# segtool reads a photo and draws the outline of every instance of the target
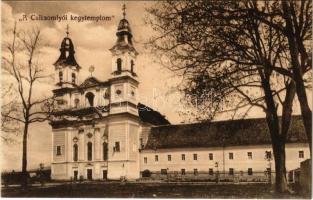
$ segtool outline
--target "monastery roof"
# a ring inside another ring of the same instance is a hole
[[[265,118],[260,118],[256,119],[248,119],[224,121],[217,121],[213,122],[189,124],[160,126],[151,128],[151,132],[146,145],[143,149],[152,149],[177,148],[212,147],[231,146],[252,145],[271,144],[271,140],[267,125]],[[286,142],[289,143],[303,142],[303,143],[307,142],[306,136],[301,117],[295,115],[292,119]]]

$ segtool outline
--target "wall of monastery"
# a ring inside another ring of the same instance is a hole
[[[167,169],[169,171],[176,171],[180,173],[182,168],[192,173],[196,168],[198,172],[204,172],[208,173],[210,169],[221,172],[225,171],[227,173],[229,172],[229,168],[233,168],[234,172],[241,172],[239,171],[247,172],[249,167],[254,172],[264,172],[271,164],[272,172],[275,169],[274,160],[270,162],[265,159],[265,151],[272,151],[270,145],[257,145],[255,146],[237,146],[221,148],[222,147],[206,148],[164,149],[156,150],[144,150],[141,152],[140,159],[141,172],[147,169],[152,172],[159,172],[163,169]],[[300,167],[300,162],[310,157],[308,144],[286,144],[286,165],[287,171]],[[299,151],[303,151],[304,155],[303,158],[299,158]],[[252,152],[252,158],[248,158],[248,152]],[[233,153],[233,159],[229,159],[229,153]],[[213,154],[213,159],[210,160],[209,154]],[[182,160],[182,154],[185,154],[185,160]],[[197,160],[194,159],[194,154],[196,154]],[[167,160],[170,154],[171,161]],[[157,155],[157,161],[155,160]]]

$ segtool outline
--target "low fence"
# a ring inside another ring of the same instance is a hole
[[[5,172],[1,173],[1,183],[2,185],[21,184],[23,179],[23,173],[21,172],[16,172],[12,171],[14,172]],[[34,172],[27,172],[27,177],[28,183],[32,183],[46,181],[50,181],[51,179],[51,170],[38,170]]]

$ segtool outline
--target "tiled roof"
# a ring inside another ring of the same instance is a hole
[[[259,118],[257,119],[249,119],[225,121],[220,121],[205,123],[201,123],[178,125],[172,125],[153,127],[151,128],[151,132],[148,138],[147,144],[145,145],[144,149],[153,149],[176,148],[213,147],[249,145],[271,144],[270,135],[265,118]],[[302,121],[300,116],[293,116],[287,138],[287,143],[303,142],[307,141]]]

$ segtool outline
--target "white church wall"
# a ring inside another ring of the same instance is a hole
[[[100,160],[101,147],[100,145],[101,141],[100,134],[100,130],[98,127],[96,130],[95,128],[94,136],[95,150],[94,159],[96,160]]]
[[[139,147],[138,142],[139,141],[138,126],[137,124],[130,124],[129,127],[129,156],[129,160],[135,161],[137,162],[136,158],[137,158],[138,151]]]
[[[127,129],[126,125],[126,121],[122,122],[116,122],[110,123],[109,128],[109,137],[108,135],[109,141],[109,146],[108,144],[109,152],[109,161],[113,161],[124,160],[126,159],[126,151],[127,147],[126,140]],[[116,144],[116,142],[118,142],[120,147],[119,151],[114,151],[114,148]]]
[[[113,180],[120,180],[121,177],[126,175],[125,164],[120,162],[109,161],[108,166],[108,179]]]
[[[78,139],[79,137],[78,144],[78,152],[79,152],[78,156],[78,160],[80,161],[84,161],[85,159],[85,147],[84,149],[85,143],[85,135],[83,131],[78,134],[79,135]]]
[[[64,131],[57,131],[53,133],[53,143],[54,141],[53,148],[53,162],[64,162],[65,160],[65,155],[66,151],[65,146],[65,136],[66,136]],[[60,148],[60,153],[58,156],[58,148]]]
[[[51,179],[56,180],[66,180],[67,178],[67,165],[63,163],[54,163],[51,167]]]
[[[126,100],[136,105],[137,105],[138,101],[137,97],[138,95],[138,90],[136,86],[132,83],[131,82],[127,82],[125,85],[126,90],[125,93],[126,94],[125,99]]]

